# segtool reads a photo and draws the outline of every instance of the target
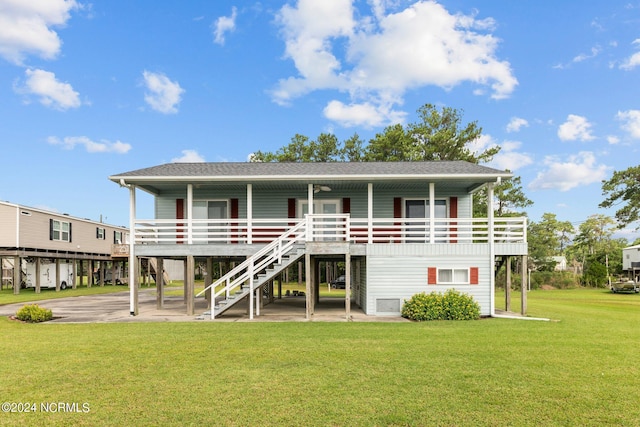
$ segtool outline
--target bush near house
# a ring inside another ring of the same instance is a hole
[[[24,321],[33,323],[37,323],[47,321],[53,319],[52,310],[41,307],[36,304],[28,304],[19,309],[16,314],[17,319]]]
[[[443,294],[438,292],[434,292],[427,294],[424,292],[414,295],[402,305],[402,317],[417,321],[440,320],[474,320],[480,318],[480,305],[470,296],[453,289],[449,289]]]

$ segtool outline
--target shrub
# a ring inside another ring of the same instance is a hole
[[[413,295],[410,299],[405,301],[402,308],[402,317],[417,321],[440,320],[472,320],[480,318],[480,306],[471,296],[459,292],[453,289],[449,289],[443,294],[438,292],[434,292],[427,294],[424,292]]]
[[[53,319],[52,310],[41,307],[36,304],[32,304],[24,306],[17,311],[16,316],[19,320],[35,323],[47,321]]]

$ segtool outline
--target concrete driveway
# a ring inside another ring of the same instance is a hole
[[[44,300],[33,302],[52,311],[55,319],[47,323],[94,323],[117,322],[146,322],[211,321],[208,316],[201,315],[207,310],[205,299],[200,298],[196,299],[194,316],[187,316],[183,297],[165,297],[164,306],[160,311],[156,307],[155,289],[144,289],[139,290],[139,315],[129,316],[129,291],[115,293]],[[230,309],[213,322],[244,322],[267,321],[272,322],[295,321],[308,321],[305,317],[305,297],[285,297],[261,308],[259,316],[254,316],[254,320],[249,320],[246,303],[240,303]],[[340,322],[352,321],[359,322],[406,322],[409,320],[399,317],[366,316],[357,306],[352,305],[350,319],[346,317],[343,298],[322,298],[311,321]],[[0,306],[0,316],[12,316],[27,302]]]

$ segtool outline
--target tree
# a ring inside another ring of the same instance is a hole
[[[621,243],[615,243],[611,238],[613,234],[615,222],[612,218],[601,214],[591,215],[590,217],[579,226],[578,234],[574,237],[573,252],[581,259],[585,273],[590,270],[592,264],[596,264],[605,266],[606,276],[613,272],[609,270],[609,258],[616,253],[615,247]],[[621,259],[621,248],[618,253]],[[599,271],[599,266],[594,267]]]
[[[558,221],[555,214],[551,213],[544,213],[540,222],[530,222],[527,235],[528,235],[529,254],[538,271],[552,271],[557,263],[551,258],[561,254],[563,248],[562,239],[563,233],[572,232],[573,228],[569,222],[565,221]]]
[[[527,198],[522,188],[520,176],[514,176],[512,179],[503,181],[494,186],[494,212],[496,216],[521,216],[523,212],[517,212],[516,209],[523,208],[533,205],[533,201]],[[487,191],[484,189],[474,195],[474,216],[479,217],[486,215],[487,209]]]
[[[616,211],[615,216],[619,226],[625,226],[640,219],[640,166],[635,166],[622,171],[615,171],[610,180],[603,181],[602,187],[603,193],[606,197],[604,201],[600,203],[599,207],[609,208],[615,205],[625,204]]]
[[[321,133],[316,140],[311,140],[306,136],[297,134],[291,139],[291,143],[275,152],[264,152],[258,151],[253,154],[252,161],[257,162],[334,162],[342,159],[344,150],[340,147],[340,143],[335,135],[326,133]],[[356,140],[351,144],[356,147]]]
[[[588,217],[579,227],[578,233],[574,240],[574,245],[579,248],[582,248],[582,253],[586,255],[593,255],[600,252],[604,252],[608,248],[608,244],[611,239],[615,222],[612,218],[601,214],[596,214]]]
[[[471,143],[477,140],[482,134],[482,129],[475,121],[462,126],[462,111],[449,107],[444,107],[440,110],[432,104],[426,104],[418,110],[419,121],[408,125],[404,128],[399,124],[387,127],[383,132],[370,141],[366,149],[365,159],[369,161],[423,161],[446,160],[462,160],[474,163],[489,162],[501,149],[497,146],[489,148],[480,153],[474,152],[471,147]]]
[[[461,126],[462,115],[460,111],[446,106],[439,111],[433,104],[426,104],[418,110],[420,120],[404,127],[400,123],[390,126],[370,140],[366,146],[356,133],[342,144],[334,134],[321,133],[315,141],[306,136],[296,134],[289,144],[274,152],[255,151],[251,161],[274,162],[320,162],[343,161],[422,161],[445,160],[461,160],[477,163],[490,161],[499,151],[500,147],[491,147],[479,153],[473,151],[471,144],[481,136],[482,129],[474,122]]]
[[[449,107],[438,108],[432,104],[426,104],[417,110],[419,121],[404,126],[400,124],[388,126],[366,144],[356,133],[342,144],[334,134],[322,133],[314,141],[305,135],[295,134],[290,143],[274,152],[266,152],[258,151],[253,154],[251,161],[262,162],[324,162],[347,161],[355,162],[366,161],[416,161],[461,160],[473,163],[489,162],[501,149],[497,146],[491,147],[479,152],[474,151],[473,144],[482,134],[482,129],[475,121],[462,125],[462,111]],[[500,216],[516,214],[515,209],[529,207],[532,203],[524,194],[519,176],[496,185],[494,194],[497,205],[496,214]],[[480,191],[474,197],[474,216],[485,216],[487,207],[486,191]]]

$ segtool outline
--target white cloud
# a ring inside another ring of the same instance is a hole
[[[130,144],[119,141],[111,142],[106,140],[102,140],[98,142],[92,140],[86,136],[68,137],[60,138],[51,136],[47,140],[47,142],[53,145],[59,145],[68,150],[72,150],[78,145],[84,146],[87,152],[92,153],[111,153],[124,154],[131,150],[132,146]]]
[[[582,53],[573,58],[573,62],[576,63],[584,61],[595,57],[600,53],[602,49],[598,46],[592,48],[589,54]]]
[[[25,58],[28,54],[34,54],[46,59],[54,59],[60,51],[61,42],[57,34],[51,27],[64,27],[70,16],[70,11],[80,7],[75,0],[43,0],[39,1],[11,0],[0,0],[0,56],[17,65],[22,65]]]
[[[568,117],[566,122],[559,126],[557,134],[560,139],[564,141],[573,141],[577,140],[584,141],[592,140],[595,138],[591,133],[591,125],[585,117],[571,114]]]
[[[636,66],[640,65],[640,52],[637,52],[633,54],[623,62],[620,66],[621,69],[627,70],[631,70],[635,68]],[[636,39],[633,43],[635,45],[640,45],[640,39]]]
[[[487,165],[491,167],[503,170],[507,169],[511,171],[515,171],[523,167],[533,163],[533,159],[529,154],[518,151],[522,144],[518,141],[503,141],[500,145],[489,134],[484,134],[470,143],[469,147],[472,152],[477,154],[485,150],[499,145],[501,149]]]
[[[232,14],[228,17],[224,16],[220,17],[215,21],[213,25],[214,31],[214,42],[223,46],[225,42],[225,35],[227,32],[231,32],[235,30],[235,22],[237,15],[237,8],[232,6]]]
[[[30,94],[37,96],[41,104],[59,110],[65,110],[79,107],[81,103],[78,92],[75,91],[70,84],[57,81],[54,73],[38,69],[25,69],[26,79],[24,86],[20,87],[15,87],[16,92]]]
[[[369,128],[382,126],[389,121],[397,123],[404,122],[406,113],[398,111],[389,111],[384,105],[374,105],[367,102],[359,104],[354,104],[346,105],[339,101],[333,100],[328,103],[324,110],[325,117],[341,124],[342,126],[349,127],[361,125]]]
[[[620,140],[617,136],[611,135],[610,135],[606,138],[609,144],[614,145],[618,144],[620,141]]]
[[[529,165],[533,163],[533,159],[531,155],[518,151],[521,147],[521,142],[517,141],[504,141],[501,145],[501,149],[499,153],[495,155],[490,164],[494,167],[504,170],[507,169],[511,171],[516,171],[521,168]]]
[[[205,158],[196,152],[198,151],[186,149],[188,150],[182,150],[182,157],[173,158],[171,161],[173,163],[198,163],[205,162]]]
[[[177,82],[173,82],[165,75],[161,73],[154,73],[145,70],[143,73],[144,83],[147,90],[144,99],[150,105],[152,109],[165,114],[172,114],[178,112],[177,106],[181,101],[182,94],[185,92]]]
[[[545,170],[541,171],[528,187],[534,190],[540,190],[555,189],[563,192],[579,186],[583,186],[595,183],[599,183],[606,178],[608,167],[604,165],[600,165],[596,164],[596,156],[591,152],[581,152],[575,155],[571,155],[565,162],[559,160],[555,157],[551,156],[546,157],[544,162]]]
[[[630,136],[634,139],[640,139],[640,110],[628,110],[626,111],[619,111],[616,116],[617,119],[623,122],[622,129],[629,133]]]
[[[528,127],[529,125],[528,121],[525,119],[517,117],[512,117],[505,130],[509,133],[514,132],[518,132],[523,127]]]
[[[399,3],[385,0],[369,0],[373,15],[369,16],[358,13],[358,19],[351,0],[338,0],[331,2],[300,0],[293,6],[284,5],[277,16],[285,42],[285,57],[294,62],[299,75],[281,79],[271,93],[275,103],[287,106],[293,99],[316,90],[337,90],[349,95],[349,101],[332,101],[325,110],[325,114],[341,109],[350,116],[344,122],[354,125],[359,115],[366,124],[382,119],[389,123],[393,122],[400,114],[392,106],[402,104],[404,93],[412,88],[434,85],[448,90],[466,80],[490,89],[492,98],[499,99],[508,97],[518,84],[508,62],[498,60],[495,54],[499,40],[490,34],[495,24],[492,19],[477,20],[475,15],[451,14],[441,5],[433,1],[418,1],[409,7],[396,13],[388,13],[387,9]],[[387,111],[391,116],[377,117]],[[370,114],[361,114],[367,108]]]

